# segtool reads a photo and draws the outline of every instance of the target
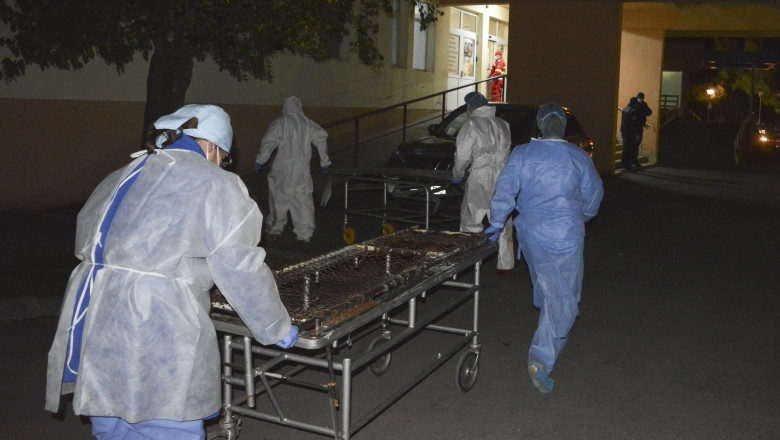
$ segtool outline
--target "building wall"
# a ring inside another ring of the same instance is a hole
[[[618,100],[622,7],[619,2],[606,1],[512,2],[510,6],[510,28],[509,39],[510,51],[508,76],[511,86],[508,90],[508,100],[536,104],[553,101],[570,108],[578,117],[595,144],[594,163],[600,173],[611,173],[614,165],[612,160],[615,137],[614,117]]]
[[[0,163],[0,210],[19,208],[34,209],[62,206],[85,201],[94,186],[110,172],[126,163],[130,153],[139,149],[145,99],[148,62],[139,57],[121,76],[111,67],[96,61],[77,71],[42,71],[32,65],[25,76],[10,84],[0,83],[0,148],[5,157]],[[389,18],[383,17],[377,42],[386,59],[386,66],[380,71],[361,64],[355,55],[344,51],[346,61],[332,60],[326,63],[316,63],[309,58],[280,53],[273,60],[274,78],[272,82],[250,81],[239,82],[209,62],[195,64],[191,86],[187,91],[186,103],[208,103],[222,106],[231,116],[235,136],[233,150],[237,159],[236,173],[244,173],[250,170],[261,138],[270,121],[280,115],[283,99],[292,95],[300,97],[308,116],[324,125],[347,117],[438,92],[446,88],[446,49],[434,50],[434,72],[413,70],[412,65],[413,26],[406,27],[407,50],[402,51],[407,68],[391,67],[389,60],[391,45]],[[361,124],[361,132],[401,125],[401,118],[394,112]],[[447,48],[447,28],[437,24],[432,27],[436,40],[434,48]],[[441,99],[431,99],[411,106],[410,115],[414,117],[414,109],[441,109]],[[350,127],[333,127],[331,144],[353,136]]]

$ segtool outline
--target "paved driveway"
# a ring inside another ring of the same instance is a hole
[[[358,439],[520,439],[774,439],[780,432],[778,360],[780,273],[780,174],[776,165],[733,172],[681,170],[657,167],[605,179],[606,193],[600,214],[587,226],[586,267],[581,314],[570,335],[571,341],[552,374],[556,381],[554,393],[544,396],[531,387],[524,368],[527,349],[539,315],[531,304],[531,285],[523,262],[506,278],[495,275],[495,259],[485,262],[480,328],[483,347],[477,384],[470,393],[461,393],[454,386],[454,361],[448,362],[354,437]],[[74,415],[69,405],[59,417],[42,411],[46,357],[55,324],[50,318],[0,323],[4,352],[0,363],[1,437],[16,439],[89,439],[90,425]],[[374,396],[392,389],[409,369],[430,359],[437,340],[420,338],[399,349],[384,377],[361,374],[355,379],[355,411],[364,412]],[[269,252],[279,251],[306,257],[339,247],[342,207],[338,194],[328,207],[317,211],[316,243],[308,245],[282,240],[269,247]],[[305,439],[322,437],[245,418],[241,439]],[[289,401],[303,415],[326,410],[326,396],[320,403],[294,392]],[[380,228],[366,219],[364,229]]]

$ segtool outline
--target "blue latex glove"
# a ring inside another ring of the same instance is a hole
[[[263,165],[255,161],[253,169],[256,174],[259,174],[263,166]]]
[[[329,168],[328,166],[324,166],[323,168],[322,166],[322,173],[326,175],[329,174]]]
[[[289,333],[280,341],[274,344],[284,349],[288,349],[296,344],[298,340],[298,334],[299,332],[298,327],[293,325]]]
[[[452,181],[452,183],[458,185],[456,184],[461,184],[463,182],[463,178],[461,177],[457,178],[454,178]]]
[[[484,234],[488,235],[488,239],[491,243],[495,243],[499,237],[501,230],[497,227],[490,225],[489,227],[484,230]]]

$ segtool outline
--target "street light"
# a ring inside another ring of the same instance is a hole
[[[708,107],[707,120],[709,123],[710,119],[710,111],[712,107],[712,98],[715,94],[715,90],[709,87],[706,91],[709,98]]]

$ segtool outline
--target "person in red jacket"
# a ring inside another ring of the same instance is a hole
[[[495,51],[494,64],[490,71],[489,78],[506,74],[506,64],[502,57],[501,51]],[[491,101],[503,101],[503,89],[504,79],[500,78],[492,81]]]

